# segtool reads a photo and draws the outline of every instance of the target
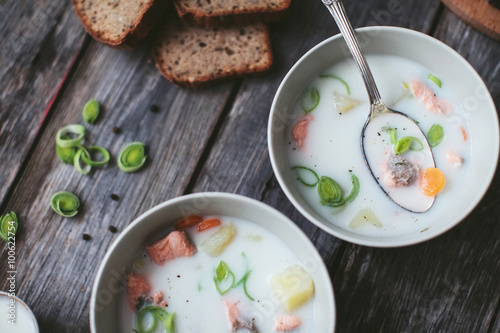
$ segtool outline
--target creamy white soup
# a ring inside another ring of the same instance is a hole
[[[311,277],[300,264],[298,258],[277,236],[258,225],[241,219],[225,216],[204,216],[202,222],[180,229],[187,238],[185,245],[173,240],[169,240],[177,255],[162,262],[166,252],[158,249],[165,246],[160,241],[167,238],[153,239],[144,252],[140,253],[134,261],[128,279],[129,288],[124,296],[121,313],[122,319],[122,332],[141,332],[137,324],[141,321],[144,333],[149,330],[154,320],[154,313],[146,313],[140,318],[142,312],[149,306],[163,309],[164,318],[173,313],[174,330],[170,330],[158,319],[156,328],[150,332],[267,332],[284,331],[289,328],[291,332],[303,333],[316,331],[314,321],[315,316],[314,287]],[[138,276],[151,287],[144,293],[138,293],[129,286]],[[220,225],[199,231],[204,221],[217,220]],[[131,295],[142,294],[138,301],[129,299]],[[154,247],[159,253],[149,252]],[[216,243],[224,244],[220,249]],[[285,281],[294,282],[289,286]],[[227,230],[232,235],[227,237]]]
[[[398,196],[412,208],[435,201],[431,208],[423,213],[414,213],[402,208],[385,195],[370,172],[363,158],[361,147],[361,132],[369,112],[368,97],[359,72],[352,60],[345,60],[328,69],[306,87],[297,101],[290,118],[287,134],[289,138],[287,147],[290,171],[295,179],[296,186],[309,205],[333,224],[350,231],[371,236],[409,233],[416,230],[426,232],[436,218],[452,207],[454,193],[458,193],[467,175],[470,152],[470,134],[465,113],[444,79],[419,64],[399,57],[383,55],[368,55],[367,59],[382,97],[388,107],[405,113],[415,121],[429,140],[437,169],[430,168],[429,161],[423,157],[422,140],[415,139],[417,135],[385,120],[383,115],[375,119],[369,134],[385,144],[366,153],[369,157],[378,160],[374,167],[374,174],[387,192],[399,190]]]

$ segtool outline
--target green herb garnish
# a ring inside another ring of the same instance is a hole
[[[145,147],[144,143],[140,142],[132,142],[125,145],[121,150],[118,157],[118,165],[121,170],[125,172],[132,172],[136,171],[141,168],[144,164],[146,160]]]
[[[91,166],[87,164],[83,161],[83,155],[85,155],[90,160],[90,156],[87,150],[82,146],[80,146],[74,157],[74,166],[76,170],[80,173],[84,175],[87,175],[91,170]],[[84,165],[82,169],[82,161]]]
[[[80,205],[80,202],[77,196],[72,193],[66,191],[62,191],[54,194],[51,199],[51,206],[54,211],[58,214],[64,217],[73,217],[78,213],[78,209]]]
[[[110,159],[110,155],[108,151],[104,148],[97,146],[92,146],[87,148],[86,147],[85,153],[83,153],[81,157],[84,162],[88,165],[92,167],[96,166],[100,166],[104,165],[108,163]],[[103,158],[100,160],[92,160],[90,155],[90,151],[95,151],[102,155]]]
[[[397,141],[396,136],[396,129],[389,129],[390,136],[390,140],[392,144],[396,144]]]
[[[411,137],[404,137],[396,141],[396,143],[394,149],[394,153],[397,155],[401,154],[405,152],[409,149],[412,140]]]
[[[423,143],[417,138],[415,137],[408,137],[412,140],[411,141],[409,149],[415,151],[419,151],[423,149],[424,147]]]
[[[312,87],[306,91],[302,97],[301,104],[303,110],[307,113],[308,113],[314,110],[319,104],[320,100],[320,96],[319,92],[316,88]]]
[[[295,166],[291,168],[293,169],[291,170],[297,170],[296,172],[297,180],[298,180],[304,185],[310,187],[315,187],[318,183],[320,179],[319,178],[318,174],[313,170],[309,168],[302,166]],[[299,169],[300,170],[305,170],[309,172],[313,175],[316,180],[314,183],[309,183],[307,182],[301,177]]]
[[[3,215],[0,216],[0,237],[3,241],[8,242],[9,242],[9,238],[13,237],[16,233],[18,228],[18,219],[16,214],[12,211],[10,213]]]
[[[440,89],[442,86],[442,84],[440,80],[435,76],[431,74],[429,74],[428,79],[435,83]]]
[[[63,148],[56,144],[56,153],[60,160],[66,164],[74,165],[74,156],[76,155],[77,151],[76,147]],[[67,140],[71,139],[67,136],[62,137],[63,140]]]
[[[83,140],[85,135],[85,128],[81,125],[75,124],[71,124],[73,125],[68,125],[62,128],[57,132],[56,137],[56,143],[59,147],[64,148],[68,148],[75,147],[80,144]],[[68,134],[76,135],[76,138],[72,139],[70,137]]]
[[[342,199],[338,202],[330,203],[323,204],[329,207],[339,207],[345,204],[345,203],[349,203],[355,200],[359,192],[360,186],[359,179],[353,174],[351,174],[351,179],[353,186],[350,193],[346,197]]]
[[[335,75],[325,74],[324,75],[320,75],[320,78],[329,78],[334,79],[338,81],[343,84],[346,90],[347,95],[350,95],[350,90],[349,86],[346,82],[346,81],[339,77]]]
[[[433,124],[427,134],[427,138],[429,142],[430,147],[434,148],[435,147],[443,140],[444,135],[444,131],[441,125],[437,124]]]
[[[251,300],[254,301],[254,298],[249,295],[246,284],[248,279],[251,272],[248,268],[248,261],[246,255],[242,251],[242,255],[246,263],[246,270],[242,278],[237,282],[234,273],[230,270],[228,266],[224,261],[220,261],[218,266],[214,271],[213,279],[215,284],[216,289],[220,295],[224,295],[230,290],[235,287],[242,285],[246,296]],[[226,288],[222,290],[221,284],[225,284]],[[229,285],[227,282],[230,280]]]
[[[165,328],[167,333],[175,333],[175,325],[174,321],[175,317],[175,313],[170,314],[164,309],[162,307],[149,305],[151,306],[146,306],[141,309],[138,316],[137,321],[138,330],[134,330],[135,332],[140,333],[150,333],[154,331],[158,324],[158,320],[162,322]],[[143,324],[144,318],[148,314],[152,315],[153,321],[148,328],[144,328]]]
[[[97,118],[99,114],[99,104],[97,100],[93,99],[91,99],[85,104],[82,112],[82,116],[84,121],[92,125]]]
[[[341,202],[343,194],[341,189],[337,182],[331,178],[326,176],[322,176],[318,184],[318,193],[321,199],[322,205],[329,204],[333,204]]]

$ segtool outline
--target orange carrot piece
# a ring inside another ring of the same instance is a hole
[[[217,226],[221,225],[221,221],[219,219],[215,218],[214,219],[210,219],[202,221],[199,225],[198,223],[198,232],[200,232]]]
[[[201,216],[193,215],[189,215],[191,216],[187,216],[175,222],[175,229],[183,229],[191,227],[196,225],[202,221],[203,221],[203,218]]]
[[[431,167],[423,171],[422,177],[420,181],[420,188],[423,194],[427,196],[435,196],[443,189],[445,182],[445,178],[442,172],[437,168]]]
[[[463,127],[460,128],[461,130],[464,141],[467,141],[468,136],[465,128]]]

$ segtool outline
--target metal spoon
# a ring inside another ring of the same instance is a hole
[[[387,179],[387,170],[390,164],[396,170],[401,167],[418,165],[419,170],[435,167],[435,163],[432,152],[426,137],[414,120],[402,113],[388,108],[382,100],[369,67],[359,45],[357,38],[347,16],[341,0],[322,0],[334,18],[346,42],[364,81],[369,96],[370,112],[361,133],[361,143],[363,156],[372,175],[386,195],[403,208],[411,212],[422,213],[430,209],[435,201],[435,197],[424,196],[415,184],[404,186],[395,186],[394,182]],[[404,159],[399,155],[392,155],[392,147],[388,133],[384,129],[394,129],[395,127],[399,133],[416,138],[422,143],[423,147],[420,151],[413,151],[406,153]],[[419,179],[409,179],[414,183]]]

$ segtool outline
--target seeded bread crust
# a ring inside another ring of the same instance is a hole
[[[197,25],[205,27],[215,27],[246,24],[253,22],[265,22],[278,21],[286,17],[289,11],[291,0],[174,0],[175,7],[178,14],[184,21]]]
[[[156,24],[168,5],[170,0],[72,0],[77,14],[81,21],[86,31],[94,38],[99,41],[120,49],[131,49],[135,47],[136,43],[145,37]]]
[[[156,28],[153,44],[153,51],[157,66],[166,78],[177,85],[194,89],[201,88],[222,81],[237,77],[268,72],[273,62],[268,27],[263,23],[251,24],[235,27],[227,27],[206,29],[194,26],[176,19],[169,19],[164,23]]]

